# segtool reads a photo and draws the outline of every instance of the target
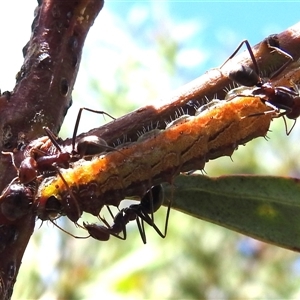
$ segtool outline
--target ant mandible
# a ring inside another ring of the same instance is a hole
[[[298,90],[295,85],[295,88],[282,86],[273,86],[270,80],[277,76],[293,61],[293,57],[277,47],[271,45],[267,42],[269,47],[282,54],[289,59],[281,66],[281,67],[272,74],[270,76],[268,81],[263,80],[260,76],[260,72],[259,67],[248,40],[243,40],[230,57],[222,64],[221,68],[231,59],[232,59],[244,44],[245,44],[250,55],[253,65],[253,69],[247,66],[239,65],[236,69],[229,71],[228,77],[236,83],[243,86],[250,87],[255,87],[251,92],[250,96],[258,97],[268,106],[272,108],[272,112],[276,112],[278,113],[277,117],[283,117],[285,123],[286,133],[288,135],[290,134],[296,123],[296,119],[300,116],[300,99]],[[295,121],[290,130],[287,129],[287,125],[284,116]],[[233,97],[240,96],[249,96],[242,93],[234,93]],[[280,113],[281,108],[284,111]],[[254,114],[252,116],[256,116],[259,114]]]
[[[100,220],[106,225],[89,224],[83,223],[84,228],[89,232],[90,236],[98,240],[103,241],[107,241],[111,235],[123,240],[127,239],[126,225],[131,221],[136,220],[140,235],[144,244],[146,244],[146,236],[144,226],[144,222],[153,227],[156,232],[163,238],[166,236],[171,205],[171,200],[168,205],[166,216],[164,233],[158,228],[154,221],[154,214],[161,206],[164,200],[163,193],[163,189],[161,185],[155,185],[157,186],[152,186],[142,198],[140,204],[133,204],[128,207],[121,209],[116,215],[113,219],[113,225],[110,226],[104,218],[100,217]],[[118,235],[123,231],[123,236]]]

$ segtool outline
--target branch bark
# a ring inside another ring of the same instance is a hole
[[[24,62],[16,78],[16,86],[12,92],[2,94],[0,98],[0,126],[1,130],[0,143],[0,151],[13,151],[15,155],[15,160],[18,167],[23,158],[23,151],[18,151],[32,140],[44,134],[42,127],[47,125],[53,132],[58,133],[66,113],[72,102],[71,95],[79,67],[83,45],[87,34],[96,17],[103,6],[104,0],[82,0],[76,1],[44,0],[39,2],[32,26],[32,35],[27,45],[23,48]],[[24,201],[22,194],[25,190],[20,186],[21,191],[16,191],[7,198],[3,196],[1,200],[0,225],[0,249],[1,253],[0,260],[0,299],[9,299],[12,294],[14,284],[16,280],[22,257],[34,228],[35,216],[31,205],[26,206],[19,216],[12,215],[10,205],[18,205]],[[0,165],[0,179],[1,191],[16,175],[16,171],[11,163],[10,157],[2,155]],[[28,192],[34,192],[37,187],[30,187]],[[28,198],[32,205],[33,199]]]
[[[191,115],[195,113],[194,105],[203,105],[213,98],[224,99],[227,90],[233,86],[232,82],[226,75],[233,64],[240,64],[252,66],[248,51],[236,56],[221,69],[217,68],[209,70],[201,76],[170,94],[163,97],[160,102],[163,103],[160,107],[149,105],[138,109],[118,119],[98,128],[93,129],[86,133],[79,135],[77,139],[90,135],[95,135],[99,136],[105,140],[111,145],[116,139],[125,134],[129,140],[134,141],[137,139],[137,132],[154,124],[158,124],[158,128],[163,129],[167,121],[171,119],[175,119],[176,111],[184,111]],[[300,50],[300,22],[282,32],[276,35],[279,48],[288,53],[293,57],[294,63],[290,64],[277,80],[274,79],[274,85],[292,85],[285,79],[285,75],[289,72],[294,76],[293,80],[296,84],[298,75],[294,75],[299,66]],[[258,62],[261,72],[264,76],[268,76],[286,62],[286,57],[269,48],[264,40],[253,47],[254,55]],[[67,139],[64,143],[69,144],[71,140]]]

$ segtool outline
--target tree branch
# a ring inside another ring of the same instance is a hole
[[[56,134],[59,130],[65,115],[72,102],[71,95],[80,63],[82,50],[85,38],[96,17],[103,6],[103,0],[81,0],[77,1],[44,0],[39,3],[32,26],[32,35],[29,42],[23,49],[24,57],[24,62],[16,78],[16,85],[12,93],[3,93],[0,98],[0,126],[1,130],[0,143],[0,151],[13,151],[15,155],[15,160],[18,167],[23,158],[23,151],[18,151],[29,142],[44,134],[42,127],[47,125]],[[22,257],[34,228],[35,216],[32,206],[33,198],[29,195],[35,191],[35,186],[25,187],[20,184],[18,191],[6,190],[11,193],[7,196],[2,195],[0,217],[0,291],[1,299],[10,299],[20,265]],[[0,167],[0,179],[1,191],[16,175],[16,171],[12,165],[10,156],[2,156]],[[21,202],[26,206],[17,216],[11,206],[17,207]],[[28,197],[23,197],[25,192],[29,193]]]
[[[194,105],[203,105],[213,98],[224,99],[227,90],[234,85],[226,75],[232,66],[232,64],[240,64],[252,66],[249,53],[245,52],[233,58],[231,62],[225,65],[221,70],[217,68],[209,70],[201,76],[170,94],[162,97],[161,101],[162,105],[158,108],[151,105],[145,106],[134,111],[118,119],[100,127],[91,130],[78,136],[78,139],[90,135],[96,135],[104,139],[110,144],[123,135],[127,136],[128,140],[135,141],[137,138],[137,132],[154,125],[158,124],[158,128],[164,129],[166,122],[170,122],[170,118],[175,119],[176,111],[184,111],[191,115],[195,113]],[[292,83],[284,81],[284,74],[290,71],[293,75],[297,70],[299,65],[298,60],[300,57],[300,22],[291,27],[276,36],[278,40],[278,46],[293,57],[295,63],[288,66],[284,73],[276,81],[274,80],[275,85],[286,85],[290,86]],[[253,51],[262,73],[266,77],[286,62],[286,57],[269,48],[265,40],[253,47]],[[68,138],[65,143],[70,143]],[[297,83],[295,77],[293,82]]]

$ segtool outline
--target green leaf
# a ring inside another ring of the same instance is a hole
[[[296,251],[300,251],[300,183],[299,179],[267,176],[251,176],[247,175],[233,176],[226,176],[211,178],[201,175],[181,175],[174,179],[173,185],[164,185],[165,195],[167,199],[172,199],[172,207],[180,211],[201,219],[217,224],[269,243]]]

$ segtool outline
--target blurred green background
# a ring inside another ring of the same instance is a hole
[[[107,242],[99,242],[92,239],[75,239],[60,231],[49,222],[37,222],[36,229],[26,251],[15,288],[13,299],[170,299],[283,299],[300,298],[300,258],[296,253],[257,241],[215,225],[172,211],[170,218],[167,238],[161,239],[151,228],[147,228],[147,244],[143,245],[134,221],[128,227],[128,238],[124,242],[113,237]],[[242,3],[171,1],[107,1],[88,37],[73,96],[74,104],[68,113],[60,136],[67,137],[71,135],[79,106],[83,106],[106,111],[116,117],[120,116],[142,105],[158,103],[163,95],[202,74],[209,68],[219,66],[233,51],[242,39],[248,38],[253,45],[269,34],[279,32],[294,24],[298,19],[298,3],[246,2]],[[268,141],[261,138],[239,148],[232,158],[224,157],[208,163],[205,170],[210,177],[230,174],[266,174],[282,176],[298,176],[300,149],[298,139],[300,128],[298,123],[290,136],[286,136],[283,122],[280,118],[272,123]],[[22,27],[14,33],[14,23],[5,23],[11,36],[22,37],[12,48],[17,51],[19,60],[9,60],[9,66],[5,66],[4,60],[0,62],[2,70],[6,68],[16,74],[22,62],[21,50],[29,38],[33,10],[37,2],[18,0],[21,16]],[[100,125],[104,118],[84,112],[79,131],[84,131]],[[62,217],[58,223],[80,237],[86,233],[79,229]],[[163,229],[166,211],[163,207],[155,216],[158,226]],[[5,72],[1,85],[3,90],[12,89],[13,84],[4,82],[5,78],[14,78]],[[9,17],[14,8],[2,3]],[[93,222],[97,220],[85,215],[83,220]]]

